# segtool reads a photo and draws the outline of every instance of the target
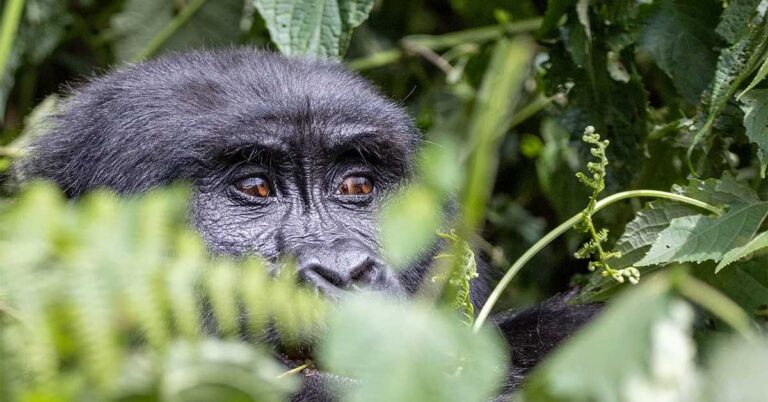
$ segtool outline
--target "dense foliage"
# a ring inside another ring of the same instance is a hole
[[[506,360],[496,335],[482,327],[491,310],[523,305],[578,285],[575,302],[608,301],[608,308],[600,317],[559,349],[535,371],[519,398],[529,400],[764,401],[768,371],[768,179],[768,0],[538,1],[402,1],[122,0],[106,1],[4,0],[0,44],[0,108],[4,110],[0,140],[0,167],[3,183],[0,217],[0,400],[279,400],[298,385],[295,373],[284,373],[265,349],[238,336],[243,331],[258,339],[266,322],[276,317],[288,339],[321,336],[317,366],[362,381],[347,394],[349,400],[488,400],[502,381]],[[338,57],[411,109],[428,140],[419,167],[421,174],[382,214],[383,241],[389,260],[405,261],[438,234],[450,240],[434,278],[436,291],[406,306],[389,301],[354,298],[335,308],[297,287],[288,275],[270,281],[260,261],[211,260],[184,224],[184,192],[174,188],[129,201],[98,193],[72,204],[45,184],[18,189],[9,165],[24,153],[24,143],[45,128],[45,117],[55,111],[60,86],[108,68],[175,50],[233,44],[268,46],[285,53]],[[475,274],[473,251],[493,264],[503,281],[479,313],[467,302],[467,289]],[[441,206],[448,194],[457,194],[461,215],[456,222],[442,222]],[[211,306],[212,317],[201,314],[200,303]]]

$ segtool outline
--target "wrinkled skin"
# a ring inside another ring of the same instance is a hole
[[[403,297],[417,291],[438,247],[433,247],[406,267],[390,268],[381,260],[376,214],[389,195],[411,178],[414,154],[420,145],[420,135],[403,109],[380,95],[369,83],[332,62],[287,57],[246,49],[179,54],[124,68],[96,79],[74,91],[53,122],[52,129],[33,143],[28,157],[15,166],[23,181],[41,177],[55,182],[73,199],[100,186],[128,195],[181,180],[192,182],[191,220],[203,236],[212,253],[235,256],[260,255],[271,261],[288,256],[297,260],[298,277],[332,299],[342,298],[350,288],[363,288]],[[598,311],[596,306],[570,307],[557,298],[531,310],[506,315],[497,323],[510,345],[511,370],[505,391],[510,391],[545,354]],[[304,389],[293,400],[333,400],[333,386],[341,379],[315,371],[306,377]],[[480,261],[480,277],[472,283],[472,302],[479,307],[487,296],[487,271]]]

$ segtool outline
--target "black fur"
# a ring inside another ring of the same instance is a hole
[[[390,194],[411,177],[414,153],[420,145],[419,134],[405,110],[380,95],[369,83],[336,63],[305,58],[291,58],[250,49],[181,53],[115,71],[74,90],[52,122],[51,130],[33,142],[29,155],[15,167],[23,180],[42,178],[54,181],[72,198],[101,186],[128,195],[183,179],[192,183],[191,218],[213,253],[237,256],[258,254],[272,261],[287,254],[297,257],[301,276],[330,297],[341,297],[350,283],[404,296],[417,291],[439,245],[397,274],[380,259],[375,213]],[[507,392],[550,350],[595,313],[596,307],[570,307],[559,298],[527,312],[505,315],[495,320],[509,343],[512,366]],[[350,382],[325,373],[308,371],[304,391],[293,400],[332,400],[333,385]],[[341,196],[334,192],[349,174],[372,178],[376,190],[363,197]],[[265,178],[274,192],[269,197],[255,198],[236,190],[236,183],[243,178]],[[481,263],[481,277],[473,283],[472,302],[479,307],[488,295],[487,271]]]

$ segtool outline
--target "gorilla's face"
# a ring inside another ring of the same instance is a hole
[[[389,127],[360,123],[330,124],[319,120],[313,112],[298,115],[272,116],[273,122],[260,121],[248,142],[219,156],[216,168],[200,179],[193,200],[193,214],[194,222],[214,252],[232,255],[258,254],[271,261],[287,256],[296,259],[299,277],[330,297],[337,298],[346,290],[360,288],[398,293],[403,289],[399,279],[380,258],[376,218],[385,198],[406,178],[407,170],[401,155],[392,155],[394,145],[387,141]]]
[[[408,179],[419,136],[406,112],[382,96],[364,80],[332,62],[295,58],[243,49],[173,55],[113,72],[74,91],[55,120],[51,132],[37,140],[20,170],[26,175],[54,179],[72,198],[102,186],[128,195],[181,180],[193,183],[192,219],[214,254],[241,256],[260,255],[273,263],[283,257],[294,258],[298,265],[299,277],[330,297],[339,297],[347,289],[364,288],[392,293],[415,290],[426,265],[416,262],[396,276],[380,259],[376,216],[387,196]]]

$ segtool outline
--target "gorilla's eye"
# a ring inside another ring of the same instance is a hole
[[[348,176],[343,180],[338,189],[338,194],[343,195],[350,195],[354,196],[359,195],[367,195],[371,193],[373,189],[373,182],[368,177],[362,176]]]
[[[272,191],[269,182],[265,178],[257,176],[249,177],[236,181],[235,186],[238,191],[251,196],[261,198],[272,196]]]

